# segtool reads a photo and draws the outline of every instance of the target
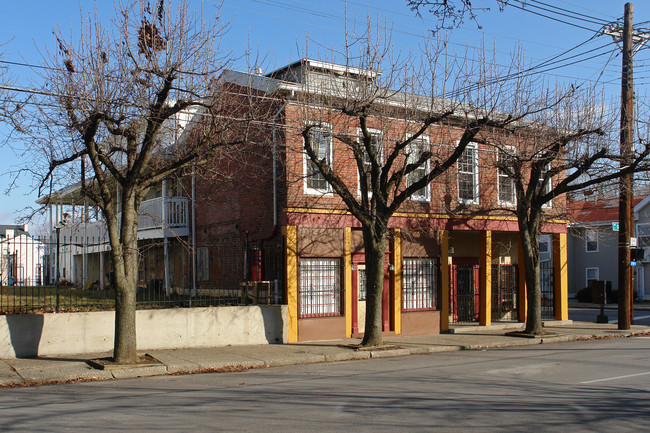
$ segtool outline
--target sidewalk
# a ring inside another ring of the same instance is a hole
[[[262,368],[278,366],[329,362],[435,353],[439,352],[519,346],[600,338],[620,337],[650,333],[650,327],[635,325],[629,331],[618,331],[616,324],[601,324],[569,321],[564,323],[546,322],[546,329],[554,334],[543,338],[526,338],[507,336],[508,332],[523,328],[523,324],[495,324],[489,328],[474,326],[461,326],[456,328],[454,333],[428,336],[407,337],[395,336],[385,338],[385,347],[380,349],[358,350],[354,346],[361,341],[357,339],[278,345],[230,346],[225,347],[145,351],[160,363],[135,367],[107,370],[101,370],[90,367],[86,361],[111,355],[106,353],[92,354],[82,354],[74,356],[0,360],[0,386],[24,386],[81,381],[117,379],[158,375],[240,371],[252,368]]]

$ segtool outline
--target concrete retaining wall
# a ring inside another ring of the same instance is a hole
[[[151,310],[138,310],[136,318],[138,351],[152,349],[165,349],[235,345],[286,343],[288,333],[287,306],[236,306],[227,307]],[[114,334],[114,312],[105,312],[29,314],[0,316],[0,359],[36,356],[63,355],[112,351]]]

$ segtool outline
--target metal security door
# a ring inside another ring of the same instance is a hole
[[[478,264],[467,264],[467,259],[461,264],[455,264],[451,265],[450,280],[451,285],[450,290],[450,296],[452,307],[452,312],[453,322],[457,323],[466,322],[474,322],[478,321],[479,290],[479,268]]]

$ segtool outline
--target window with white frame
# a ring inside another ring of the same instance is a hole
[[[458,176],[457,174],[458,199],[460,203],[475,204],[479,204],[479,182],[478,159],[478,148],[476,144],[469,144],[459,158],[457,162]]]
[[[550,163],[547,163],[542,169],[540,173],[540,185],[548,171],[550,171],[551,167]],[[542,190],[541,189],[542,194],[548,194],[552,189],[552,180],[549,178],[547,182],[544,186]],[[549,200],[549,201],[543,204],[542,207],[547,208],[551,208],[552,206],[552,200]]]
[[[421,136],[411,142],[407,147],[407,164],[412,164],[417,162],[421,157],[423,153],[430,151],[430,144],[428,136]],[[408,174],[407,179],[407,186],[410,186],[429,174],[430,161],[428,159],[417,168]],[[430,201],[430,185],[428,184],[413,193],[410,200],[419,201]]]
[[[498,203],[501,205],[513,205],[515,200],[514,187],[514,182],[501,167],[504,166],[511,166],[513,161],[511,154],[514,150],[514,148],[509,147],[505,149],[498,149],[497,154],[497,161],[499,165],[497,169],[497,175]]]
[[[635,225],[637,240],[637,247],[645,249],[644,258],[646,261],[650,258],[650,254],[648,250],[650,250],[650,224],[646,223],[640,223]]]
[[[434,258],[404,258],[402,265],[402,307],[403,311],[409,311],[432,310],[436,309],[437,303],[436,299],[438,279],[438,261]]]
[[[300,259],[300,280],[299,295],[300,317],[309,317],[336,316],[341,314],[340,259],[318,258]]]
[[[329,167],[332,167],[333,153],[331,131],[331,126],[324,124],[311,128],[309,132],[309,139],[312,148],[320,160],[324,160]],[[316,165],[305,151],[304,154],[305,193],[310,194],[321,194],[331,192],[331,187]]]
[[[585,252],[598,252],[599,248],[598,241],[598,230],[594,228],[585,229]]]
[[[593,282],[599,280],[599,268],[595,267],[590,267],[592,268],[586,268],[586,287],[590,287]]]
[[[371,175],[372,166],[368,152],[365,149],[363,134],[360,128],[358,129],[359,143],[364,152],[363,173],[359,175],[359,183],[362,176],[366,176],[369,193],[371,196],[372,192]],[[383,157],[384,153],[383,144],[383,135],[381,131],[374,129],[369,129],[368,131],[371,136],[371,145],[377,156],[377,162],[381,167],[383,164]],[[361,187],[359,185],[359,191],[361,191]]]

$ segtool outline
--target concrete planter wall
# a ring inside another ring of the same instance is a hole
[[[287,306],[237,306],[231,307],[149,310],[139,310],[136,317],[138,348],[140,352],[150,349],[165,349],[238,345],[287,343]],[[63,355],[112,351],[114,334],[114,312],[105,312],[29,314],[0,316],[0,359],[9,359],[19,357]]]

